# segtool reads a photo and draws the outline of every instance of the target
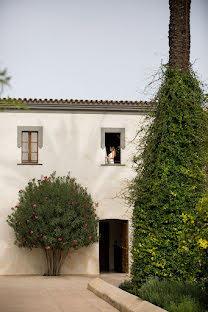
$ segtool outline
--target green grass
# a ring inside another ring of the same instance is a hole
[[[174,281],[163,280],[161,281],[157,278],[153,278],[149,280],[140,288],[130,282],[125,282],[119,286],[122,289],[140,297],[141,298],[163,308],[169,312],[208,312],[207,307],[207,301],[206,294],[202,288],[198,286],[193,284],[185,283]]]

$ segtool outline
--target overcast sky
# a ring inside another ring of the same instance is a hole
[[[150,82],[162,63],[168,62],[168,35],[169,13],[168,0],[0,0],[0,25],[1,35],[0,68],[6,67],[12,77],[11,88],[6,90],[3,95],[12,97],[74,99],[142,100],[151,98],[152,89],[148,89],[145,94],[145,86]],[[207,38],[208,28],[208,0],[192,0],[191,19],[191,60],[200,77],[204,82],[208,83],[208,42]]]

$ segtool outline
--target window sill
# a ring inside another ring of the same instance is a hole
[[[125,164],[116,163],[114,164],[101,164],[101,166],[125,166]]]
[[[17,163],[17,165],[42,165],[44,164],[38,163]]]

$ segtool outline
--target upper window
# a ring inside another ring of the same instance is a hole
[[[121,153],[121,149],[125,149],[125,128],[101,128],[101,146],[105,151],[105,164],[108,165],[112,165],[121,164],[122,157]]]
[[[108,164],[119,163],[121,162],[120,144],[120,133],[110,133],[106,132],[105,135],[105,142],[106,156],[109,158],[106,158],[106,163]]]
[[[21,156],[22,163],[38,163],[38,132],[36,131],[22,131],[22,136],[21,147],[22,149],[21,154],[22,158]]]
[[[41,148],[43,144],[43,131],[42,127],[28,126],[18,126],[17,129],[17,146],[22,149],[21,150],[21,164],[38,164],[39,158],[38,153],[39,155],[39,148]]]

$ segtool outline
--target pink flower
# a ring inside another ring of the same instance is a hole
[[[38,216],[35,216],[35,219],[38,219]]]
[[[16,207],[20,207],[19,203],[17,206],[16,204]]]
[[[23,192],[21,191],[23,190],[19,190],[19,193]]]
[[[74,203],[75,202],[72,202],[72,206]]]
[[[26,221],[29,222],[29,220]]]
[[[74,203],[77,205],[78,203],[79,202]]]
[[[47,197],[44,198],[47,199]]]
[[[16,244],[19,246],[22,244],[19,242]]]
[[[32,213],[35,214],[35,212]]]
[[[87,195],[89,193],[86,192],[85,194]]]
[[[35,247],[35,245],[32,246]]]
[[[89,240],[90,239],[93,237],[89,236]]]
[[[42,234],[39,235],[42,236]]]
[[[62,238],[58,238],[59,241],[62,241]]]
[[[46,238],[46,236],[43,237]]]
[[[30,233],[32,234],[33,232],[31,229]]]
[[[88,215],[85,216],[88,217]]]
[[[26,243],[27,244],[28,244],[27,240]]]
[[[89,225],[87,224],[86,222],[85,226]]]
[[[35,204],[33,204],[33,207],[37,207],[37,205]]]
[[[75,188],[76,187],[72,187],[73,191]]]
[[[39,235],[36,236],[39,237]]]
[[[17,223],[20,224],[21,224],[21,222]]]
[[[86,203],[84,203],[83,206],[86,206]]]
[[[74,243],[77,243],[77,240],[74,240]]]
[[[26,241],[25,237],[24,240],[25,241]]]
[[[46,246],[45,249],[48,249],[46,250],[50,249],[50,246]]]

